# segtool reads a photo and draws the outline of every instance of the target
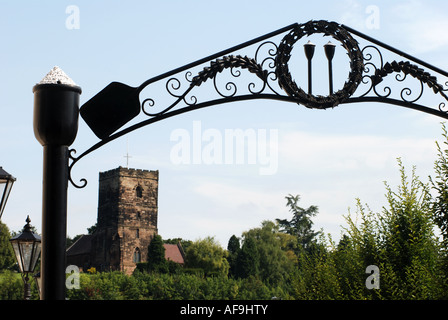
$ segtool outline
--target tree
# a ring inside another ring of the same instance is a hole
[[[242,247],[238,254],[236,261],[236,273],[238,277],[242,278],[246,278],[250,276],[258,276],[259,272],[260,264],[260,259],[259,252],[253,237],[245,237]]]
[[[430,175],[430,178],[431,187],[437,191],[437,195],[435,200],[433,203],[434,220],[440,229],[443,239],[445,250],[448,250],[448,133],[445,124],[442,124],[442,128],[443,132],[442,135],[445,139],[444,144],[446,149],[442,150],[440,143],[436,142],[438,153],[438,157],[435,163],[434,168],[436,176],[434,180]]]
[[[241,250],[240,246],[240,242],[238,238],[234,235],[233,234],[229,240],[227,248],[228,252],[228,256],[227,259],[229,263],[229,271],[230,275],[235,276],[237,276],[237,261],[238,255]]]
[[[432,208],[432,200],[429,184],[422,183],[416,174],[414,166],[411,177],[406,176],[406,171],[400,159],[398,159],[400,169],[401,181],[398,187],[395,191],[386,183],[386,192],[387,206],[384,206],[381,213],[375,213],[362,207],[358,199],[358,211],[361,215],[361,224],[357,226],[349,216],[348,220],[349,224],[348,235],[341,240],[340,244],[334,254],[341,279],[344,279],[343,287],[349,297],[365,298],[400,299],[437,299],[443,297],[443,285],[442,268],[439,262],[439,245],[434,233],[434,226]],[[380,277],[380,290],[366,290],[360,286],[365,278],[365,268],[370,265],[378,266]]]
[[[442,263],[444,264],[445,276],[444,274],[445,279],[448,279],[448,133],[444,122],[442,125],[442,135],[446,140],[442,143],[446,146],[443,150],[440,144],[436,142],[438,153],[438,157],[434,164],[435,176],[434,180],[430,175],[429,179],[433,189],[438,193],[433,201],[432,211],[434,220],[441,232],[442,238]],[[448,281],[444,282],[448,284]]]
[[[190,245],[186,251],[186,267],[191,268],[199,268],[203,270],[206,275],[218,274],[227,276],[229,269],[229,264],[227,258],[228,254],[213,237],[205,237],[207,238],[195,241]]]
[[[316,232],[312,230],[313,223],[311,219],[313,217],[318,213],[318,207],[313,205],[306,209],[302,208],[297,205],[300,199],[300,195],[293,196],[289,195],[286,197],[287,201],[287,205],[290,209],[290,211],[293,215],[292,220],[282,219],[276,219],[276,220],[280,227],[280,231],[297,237],[298,243],[300,245],[306,250],[310,250],[311,246],[315,243],[315,239],[321,232]]]
[[[97,227],[98,223],[95,223],[95,224],[88,228],[87,229],[89,235],[94,234],[97,229],[98,225]]]
[[[66,248],[68,248],[72,245],[82,236],[84,236],[81,234],[79,234],[72,238],[69,237],[69,235],[66,239]],[[91,235],[96,231],[97,227],[97,223],[94,224],[94,225],[88,228],[87,229],[89,235]]]
[[[163,241],[161,235],[155,235],[151,241],[148,247],[148,259],[147,270],[150,271],[165,273],[168,272],[168,264],[165,258],[165,249],[163,245]]]
[[[9,269],[14,266],[16,260],[15,259],[14,253],[11,245],[9,241],[11,237],[9,230],[9,229],[5,223],[4,225],[1,221],[0,224],[0,270],[3,269]]]
[[[401,281],[403,290],[407,295],[420,299],[436,298],[435,294],[439,287],[438,260],[438,242],[434,234],[434,228],[432,206],[432,198],[428,184],[423,184],[415,173],[415,167],[413,168],[411,177],[408,181],[402,161],[398,158],[401,176],[401,184],[395,193],[386,183],[387,193],[386,197],[388,201],[389,208],[384,208],[380,223],[382,235],[383,260],[389,263],[395,275]]]
[[[293,261],[289,259],[286,252],[282,246],[284,239],[280,236],[279,227],[277,224],[271,221],[263,221],[260,228],[255,228],[243,233],[243,243],[242,248],[238,256],[237,265],[238,273],[240,277],[244,278],[252,275],[258,277],[264,281],[271,284],[278,284],[288,278],[288,274],[292,271]]]
[[[82,235],[80,234],[72,238],[68,236],[67,235],[66,242],[66,247],[67,249],[75,243]]]

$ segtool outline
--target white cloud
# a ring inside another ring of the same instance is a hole
[[[448,21],[445,8],[437,6],[429,6],[428,3],[414,0],[398,4],[390,8],[391,14],[396,22],[396,30],[401,33],[401,37],[409,46],[414,54],[424,53],[439,50],[443,47],[448,45],[448,38],[445,36],[448,29]],[[440,1],[440,6],[444,3]]]
[[[249,183],[245,184],[241,181],[236,180],[228,182],[217,181],[216,179],[211,179],[208,182],[206,178],[193,189],[195,193],[208,199],[213,201],[218,207],[231,208],[238,211],[244,211],[250,214],[252,212],[261,215],[280,205],[284,205],[284,195],[277,193],[273,193],[272,190],[260,190],[259,186],[255,186]]]
[[[355,0],[345,0],[338,3],[338,8],[342,9],[344,10],[340,17],[338,22],[360,30],[364,29],[365,25],[365,16],[364,11],[365,7],[361,5],[359,1]]]
[[[322,228],[337,239],[345,222],[343,216],[347,214],[349,207],[355,207],[355,198],[359,197],[378,212],[385,203],[384,195],[385,191],[383,181],[387,180],[393,188],[399,181],[397,157],[402,157],[405,165],[416,165],[418,174],[425,180],[426,175],[430,173],[436,152],[433,140],[426,138],[398,138],[370,135],[314,134],[297,131],[290,131],[279,135],[279,171],[277,175],[269,176],[258,176],[256,169],[241,175],[241,168],[229,166],[223,167],[219,174],[207,175],[208,171],[189,172],[190,187],[188,193],[189,200],[194,204],[193,208],[185,207],[181,214],[172,215],[168,211],[170,231],[180,235],[187,230],[193,230],[200,237],[216,235],[221,244],[225,245],[232,234],[240,236],[242,232],[259,226],[263,220],[274,220],[278,218],[291,218],[286,205],[285,195],[298,194],[302,197],[299,205],[305,208],[316,204],[319,208],[319,214],[314,218],[316,230]],[[163,219],[168,219],[160,217],[160,231],[164,233]],[[179,175],[185,174],[180,170]]]
[[[367,171],[371,170],[375,171],[384,170],[387,166],[396,162],[396,158],[401,155],[406,156],[407,161],[417,164],[428,159],[428,154],[435,152],[434,141],[430,139],[395,138],[369,135],[349,135],[345,136],[317,135],[301,132],[291,132],[281,136],[279,145],[280,154],[279,167],[301,166],[305,168],[315,168],[319,170],[335,171],[340,172],[355,170],[358,171]]]

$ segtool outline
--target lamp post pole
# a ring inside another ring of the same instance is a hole
[[[79,96],[81,92],[81,88],[75,85],[59,68],[54,67],[40,83],[33,87],[34,97],[34,118],[33,122],[35,137],[43,147],[42,234],[41,274],[42,284],[41,300],[65,300],[66,239],[67,219],[68,158],[68,147],[75,140],[78,128],[79,106]]]

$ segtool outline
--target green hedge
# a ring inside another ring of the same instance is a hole
[[[128,276],[120,272],[105,272],[94,274],[80,274],[80,289],[67,290],[67,298],[73,300],[124,300],[128,299],[137,300],[210,300],[253,299],[270,299],[273,297],[292,298],[280,288],[270,288],[261,281],[252,277],[245,279],[233,279],[222,276],[205,277],[200,274],[190,274],[186,273],[170,274],[164,274],[139,272],[135,272],[133,276]]]

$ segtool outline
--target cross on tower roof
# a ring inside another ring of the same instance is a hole
[[[129,156],[128,147],[128,139],[127,142],[127,148],[126,155],[124,156],[126,159],[126,167],[129,168],[129,158],[132,158],[132,156]]]
[[[126,167],[129,168],[129,158],[132,158],[132,156],[129,156],[128,152],[124,157],[127,158],[126,163]]]

